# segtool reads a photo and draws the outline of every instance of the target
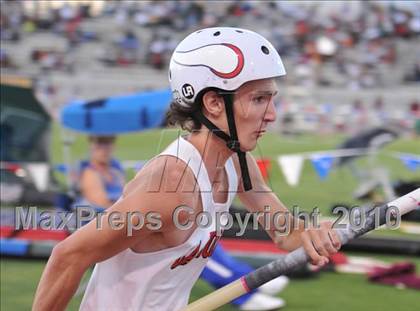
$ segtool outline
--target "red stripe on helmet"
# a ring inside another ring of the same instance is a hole
[[[236,46],[231,44],[225,43],[221,44],[230,48],[234,51],[238,58],[238,61],[237,65],[234,70],[228,73],[226,73],[220,72],[212,68],[211,69],[212,72],[216,75],[222,78],[226,79],[230,79],[235,77],[239,75],[239,74],[242,70],[244,65],[244,57],[242,51]]]

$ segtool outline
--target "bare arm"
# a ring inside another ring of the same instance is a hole
[[[86,269],[93,264],[105,260],[138,243],[145,240],[153,233],[175,230],[172,220],[172,212],[179,204],[192,205],[193,196],[182,196],[176,191],[169,192],[152,185],[159,185],[162,178],[169,181],[169,187],[173,186],[171,182],[178,182],[176,174],[178,170],[172,170],[171,176],[159,175],[160,165],[156,173],[150,179],[147,173],[138,175],[135,179],[126,186],[123,197],[110,207],[102,217],[102,230],[96,228],[97,223],[94,219],[88,224],[57,245],[54,249],[43,273],[35,295],[33,310],[64,310],[75,292]],[[131,219],[134,227],[138,224],[138,218],[129,219],[123,217],[122,227],[117,230],[109,225],[109,221],[111,212],[118,212],[123,216],[131,212],[140,212],[143,216],[152,211],[161,214],[162,228],[158,230],[150,230],[145,226],[138,230],[134,230],[132,236],[127,235],[127,224]],[[150,185],[159,191],[150,191]]]
[[[295,231],[299,232],[303,229],[303,225],[300,221],[296,221],[285,205],[281,202],[274,192],[267,185],[264,180],[253,156],[247,153],[247,160],[250,176],[252,181],[253,189],[244,193],[241,182],[239,185],[238,196],[241,201],[249,211],[263,213],[269,211],[270,215],[270,223],[268,224],[264,223],[264,217],[259,217],[260,222],[274,242],[280,247],[286,250],[292,250],[301,246],[300,239],[295,238]],[[286,221],[289,225],[289,235],[283,234],[286,232],[280,232],[275,228],[284,228]],[[276,214],[281,215],[277,217],[271,217]],[[278,223],[273,223],[276,219]],[[240,172],[239,166],[237,171]]]
[[[244,192],[242,188],[242,184],[239,185],[238,194],[239,198],[243,202],[247,209],[253,212],[270,212],[270,225],[263,223],[263,217],[259,218],[260,222],[276,245],[281,248],[290,251],[303,246],[314,263],[321,264],[328,262],[328,256],[336,252],[340,245],[340,241],[335,231],[331,229],[331,223],[322,223],[319,229],[313,228],[305,229],[302,221],[294,217],[265,182],[260,172],[257,164],[252,155],[248,154],[247,159],[250,175],[252,181],[253,187],[252,191]],[[238,161],[234,161],[237,168],[237,172],[240,172]],[[276,228],[287,229],[284,231],[276,230]],[[280,215],[279,217],[273,217],[276,213]]]
[[[106,208],[111,207],[112,203],[108,198],[102,182],[97,172],[93,170],[88,168],[83,171],[80,182],[80,187],[83,197],[87,199],[90,203]]]

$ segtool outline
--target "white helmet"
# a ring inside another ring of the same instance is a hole
[[[286,74],[281,58],[270,42],[257,33],[244,29],[225,27],[217,27],[200,30],[191,34],[179,43],[172,55],[169,68],[169,78],[175,102],[181,106],[188,107],[193,105],[198,95],[205,89],[214,88],[225,91],[234,91],[247,82],[261,79],[278,77]],[[248,170],[245,152],[241,150],[238,138],[233,111],[233,98],[228,94],[224,94],[224,99],[229,133],[224,132],[203,115],[201,110],[195,111],[193,117],[226,142],[227,147],[238,154],[242,175],[242,180],[245,192],[253,188]]]
[[[199,30],[191,34],[179,43],[172,55],[169,67],[169,78],[174,98],[179,104],[187,106],[191,105],[202,90],[212,87],[230,91],[236,90],[246,82],[260,79],[284,76],[286,72],[279,54],[270,42],[260,35],[252,31],[238,28],[224,27],[216,27]]]

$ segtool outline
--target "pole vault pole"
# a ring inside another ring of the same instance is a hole
[[[228,303],[234,299],[258,287],[275,278],[301,266],[308,263],[310,259],[302,247],[281,258],[261,267],[254,271],[200,299],[187,306],[183,311],[206,311],[213,310]],[[336,229],[341,241],[342,245],[346,244],[350,239],[356,238],[364,234],[377,228],[379,221],[379,225],[386,224],[392,217],[403,215],[419,207],[420,207],[420,188],[419,188],[407,194],[388,203],[368,211],[365,218],[364,225],[360,228],[356,229],[349,224],[343,229]]]

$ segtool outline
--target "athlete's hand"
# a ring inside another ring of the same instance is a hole
[[[301,238],[304,249],[311,259],[311,263],[318,266],[323,266],[329,262],[329,257],[337,252],[341,246],[340,240],[337,234],[333,228],[332,230],[332,222],[322,222],[318,228],[312,227],[305,230],[301,233]]]

